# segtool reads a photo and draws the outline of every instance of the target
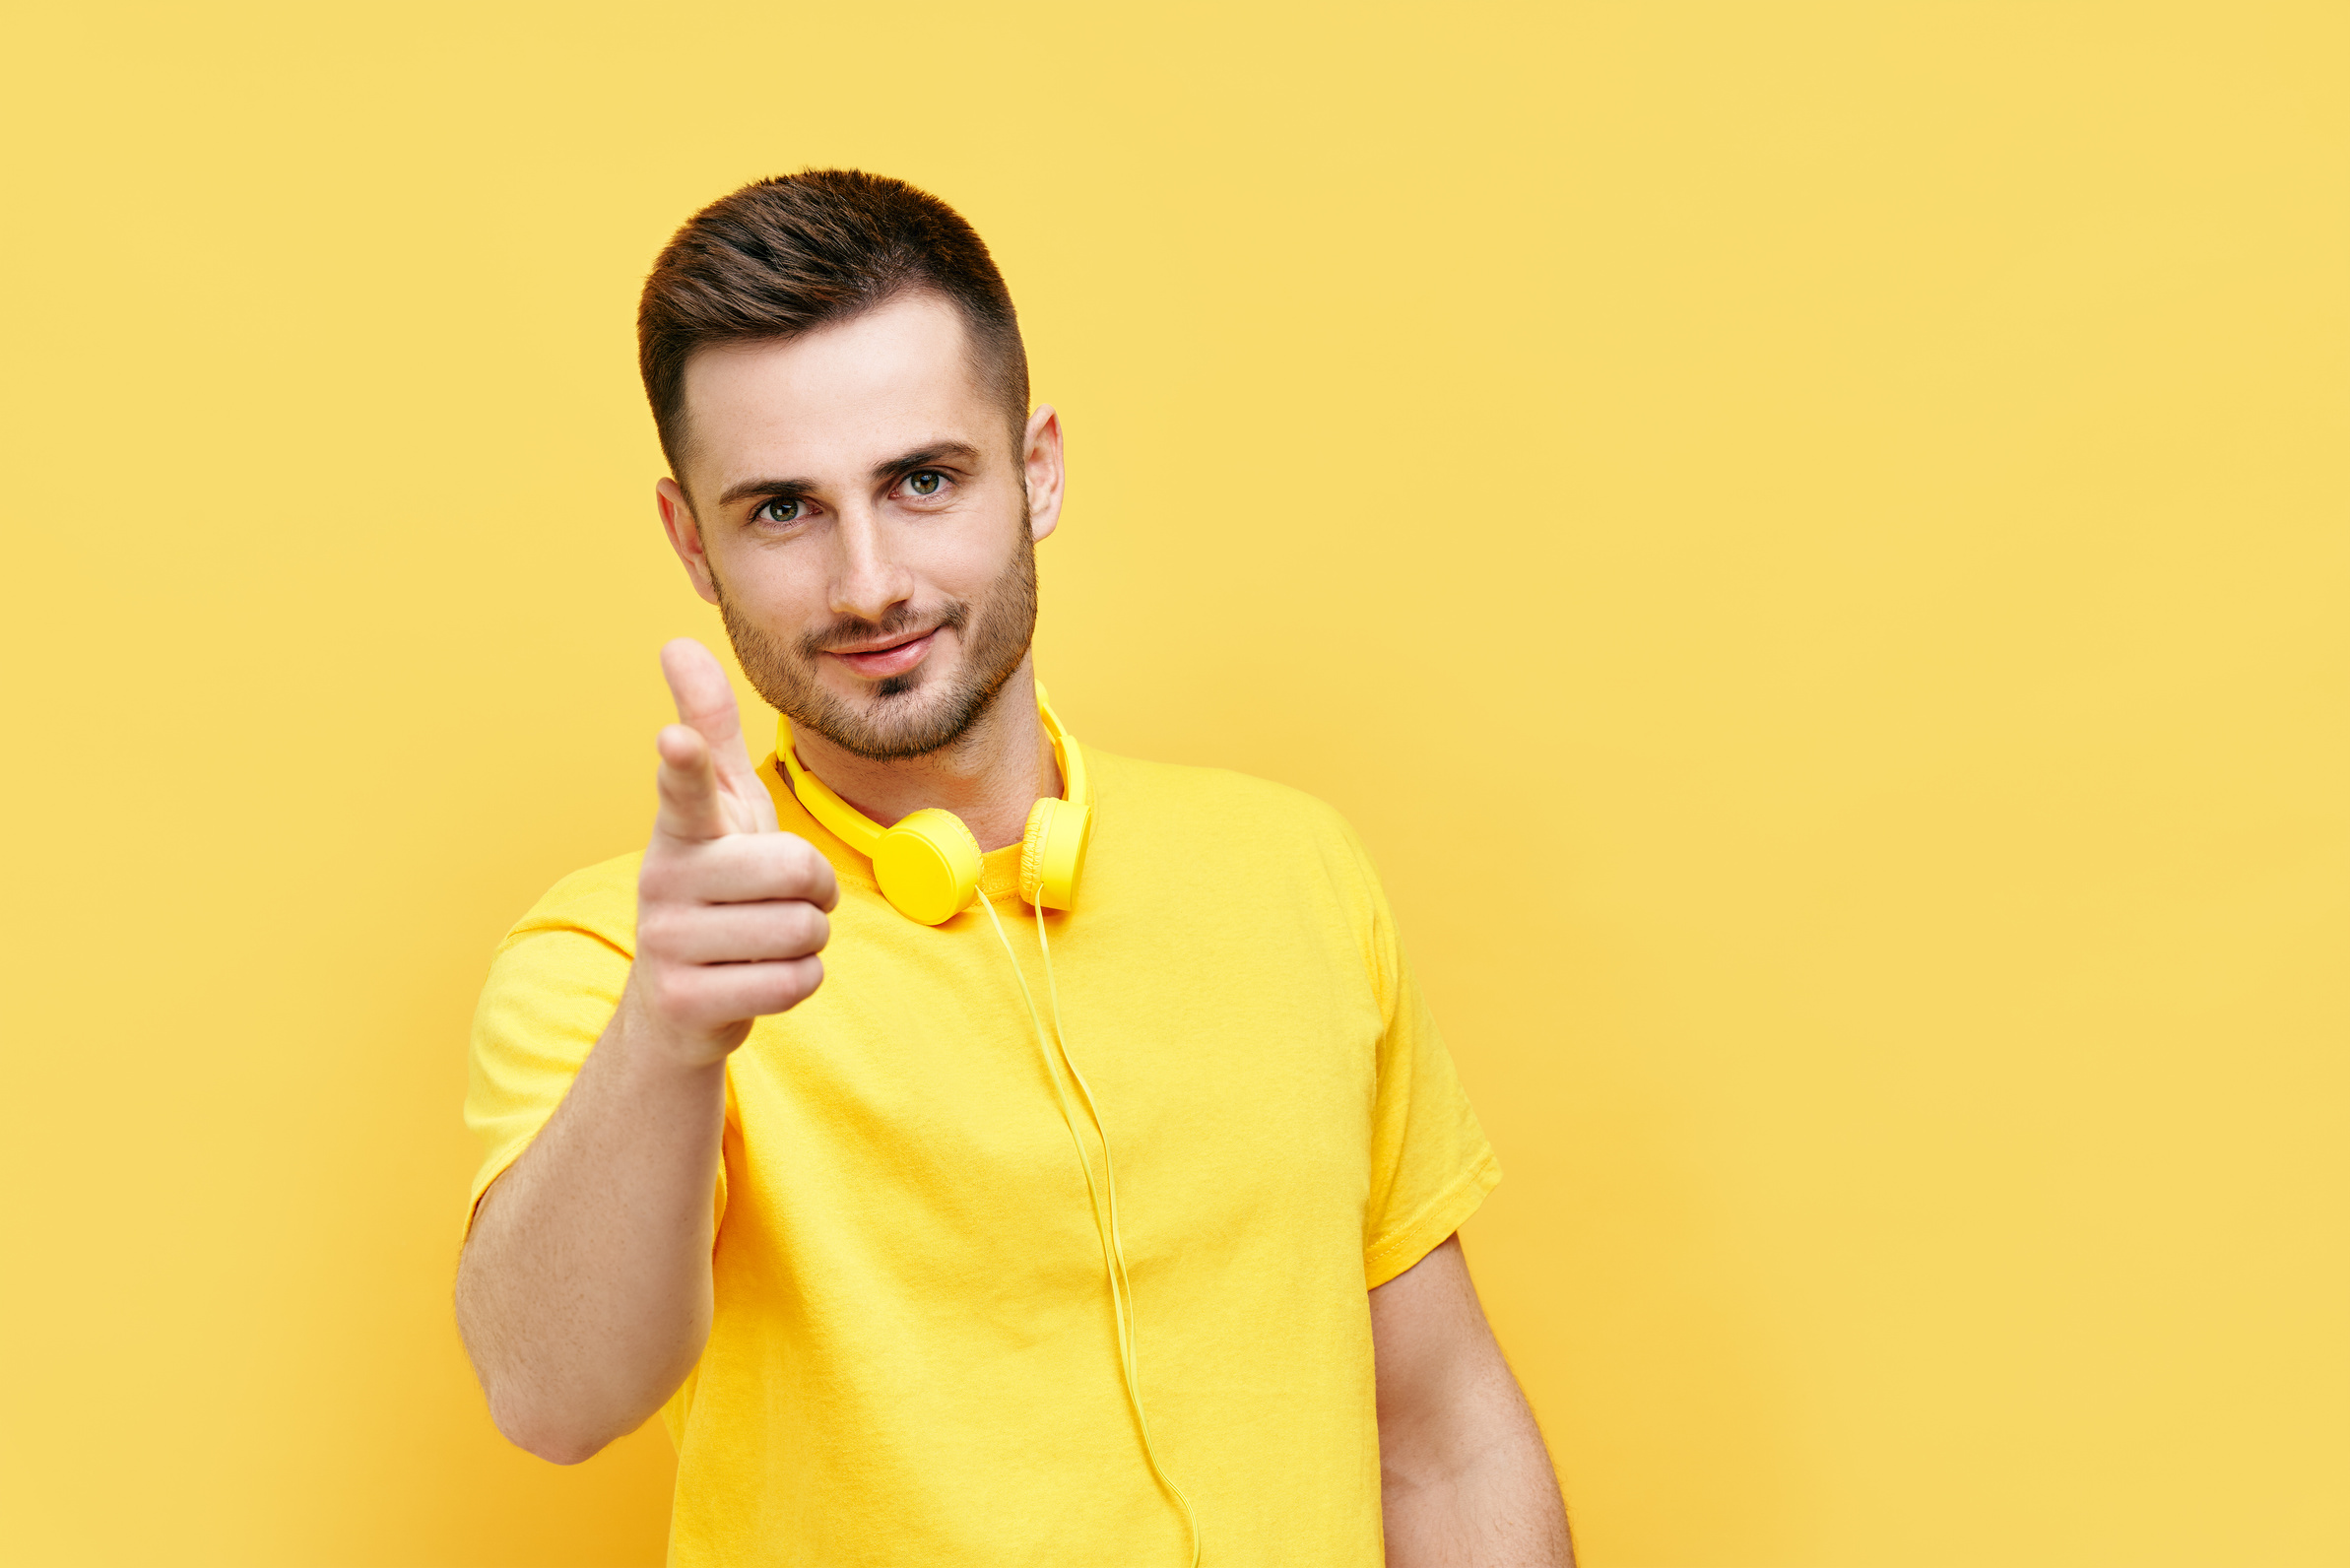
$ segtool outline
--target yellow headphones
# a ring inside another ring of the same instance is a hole
[[[971,905],[982,875],[982,852],[966,825],[953,814],[936,807],[917,810],[886,829],[858,811],[802,766],[793,750],[790,720],[779,717],[776,755],[798,800],[824,827],[871,861],[882,895],[903,915],[925,925],[939,925]],[[1064,910],[1073,909],[1090,833],[1090,802],[1081,751],[1067,735],[1039,684],[1036,687],[1037,706],[1064,780],[1063,798],[1041,797],[1031,808],[1022,837],[1018,886],[1023,902]]]

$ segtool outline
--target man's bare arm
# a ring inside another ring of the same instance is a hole
[[[731,688],[708,651],[683,640],[663,651],[681,721],[660,734],[659,813],[639,882],[636,955],[618,1010],[547,1127],[484,1197],[459,1264],[458,1324],[499,1428],[512,1442],[555,1463],[578,1463],[642,1422],[684,1381],[707,1339],[711,1315],[711,1223],[724,1112],[725,1062],[759,1015],[785,1011],[815,991],[837,889],[829,867],[806,841],[777,831],[772,803],[744,751]]]
[[[499,1429],[513,1443],[559,1465],[581,1462],[643,1421],[685,1378],[706,1339],[711,1314],[710,1247],[713,1196],[724,1107],[724,1062],[684,1071],[647,1056],[616,1014],[546,1130],[485,1196],[460,1261],[456,1299],[460,1329]]]
[[[1388,1564],[1401,1568],[1572,1568],[1573,1556],[1563,1503],[1539,1430],[1488,1326],[1456,1239],[1451,1237],[1405,1273],[1370,1291]]]

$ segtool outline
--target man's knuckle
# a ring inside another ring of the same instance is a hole
[[[639,896],[660,900],[683,900],[690,895],[700,869],[700,858],[683,846],[665,847],[660,853],[648,853],[639,877]]]
[[[689,1022],[696,999],[692,994],[694,988],[685,982],[686,977],[674,970],[656,965],[649,973],[647,983],[647,1000],[653,1012],[668,1022]]]
[[[658,959],[672,958],[679,951],[681,937],[679,912],[671,907],[656,905],[651,908],[639,908],[637,926],[638,949]]]

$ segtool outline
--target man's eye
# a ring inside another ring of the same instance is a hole
[[[753,520],[765,520],[780,523],[789,523],[799,520],[804,513],[804,503],[798,499],[776,498],[763,503],[753,512]]]
[[[946,477],[934,471],[918,471],[908,477],[907,484],[912,492],[921,496],[934,495],[944,485]]]

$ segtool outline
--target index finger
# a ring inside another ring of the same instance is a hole
[[[655,832],[685,841],[704,841],[728,836],[733,830],[721,794],[708,744],[700,733],[684,725],[665,726],[655,741],[660,760],[657,776],[658,808]]]
[[[695,639],[682,637],[671,640],[660,650],[663,673],[672,692],[680,723],[695,731],[706,744],[714,770],[739,791],[748,785],[763,798],[764,786],[759,785],[742,733],[740,715],[731,685],[716,658]]]

